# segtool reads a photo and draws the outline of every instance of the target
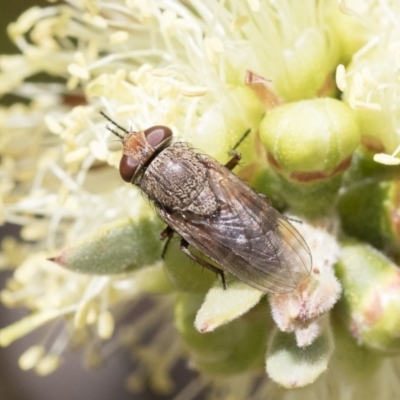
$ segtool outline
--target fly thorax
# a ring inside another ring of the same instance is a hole
[[[214,193],[207,182],[204,186],[202,191],[196,196],[191,204],[187,208],[187,210],[192,212],[197,215],[206,216],[210,217],[214,215],[218,209],[218,203],[216,197]]]
[[[194,200],[202,191],[206,183],[207,176],[205,167],[195,152],[184,143],[175,143],[164,150],[155,158],[147,168],[140,183],[140,187],[150,200],[162,207],[168,208],[172,211],[179,211],[186,210]]]

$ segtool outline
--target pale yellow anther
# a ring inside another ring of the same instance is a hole
[[[384,153],[377,153],[379,154],[375,154],[373,158],[375,162],[386,165],[399,165],[400,163],[400,159]]]
[[[95,304],[91,304],[88,311],[86,315],[86,324],[89,325],[93,324],[97,321],[98,317],[98,308],[93,305]]]
[[[45,122],[48,128],[51,132],[55,134],[59,134],[63,131],[63,127],[62,126],[54,117],[50,115],[46,115],[44,118],[44,122]]]
[[[369,102],[365,102],[357,100],[354,100],[351,106],[354,106],[354,108],[359,108],[371,110],[376,111],[380,111],[382,110],[382,106],[378,103]]]
[[[110,44],[117,44],[125,42],[129,39],[129,33],[126,31],[116,31],[110,35],[109,40]]]
[[[73,56],[74,62],[80,66],[86,66],[86,60],[85,56],[82,52],[78,51],[76,52],[75,52]]]
[[[346,70],[344,65],[340,64],[339,64],[336,70],[336,82],[339,89],[340,90],[343,92],[345,91],[347,87],[346,76]]]
[[[17,22],[12,25],[12,29],[10,29],[10,33],[12,33],[12,37],[14,38],[25,33],[32,28],[36,21],[42,17],[42,9],[36,6],[29,9],[22,14],[17,21]]]
[[[199,86],[195,86],[183,85],[180,87],[180,91],[184,96],[193,97],[202,96],[206,94],[208,90],[207,89],[206,87]]]
[[[66,85],[67,89],[71,91],[75,89],[79,84],[79,78],[76,76],[71,76],[67,81]]]
[[[36,241],[41,239],[45,237],[48,232],[48,223],[43,221],[37,220],[36,221],[26,225],[21,229],[21,233],[20,234],[22,239],[28,241]]]
[[[231,22],[230,28],[232,32],[235,32],[240,30],[243,26],[249,22],[249,18],[247,15],[243,15],[238,17]]]
[[[113,315],[108,311],[103,311],[99,316],[98,318],[97,329],[98,334],[100,338],[105,340],[109,339],[113,335],[115,324]]]
[[[65,162],[68,164],[78,163],[85,159],[89,152],[89,149],[86,147],[82,147],[77,149],[76,149],[66,154],[64,158]]]
[[[87,321],[88,315],[91,309],[91,303],[89,302],[82,301],[79,305],[79,306],[74,315],[74,317],[73,324],[76,329],[81,329],[85,327],[87,323]]]
[[[38,362],[35,368],[35,372],[40,376],[46,376],[54,372],[60,366],[61,362],[61,360],[59,356],[54,354],[48,354],[38,361]]]
[[[389,154],[381,153],[375,154],[373,158],[375,162],[377,162],[386,165],[400,165],[400,159],[396,157],[397,155],[400,151],[400,144],[390,156]]]
[[[108,26],[108,24],[106,20],[102,17],[98,15],[93,15],[86,13],[83,16],[83,20],[88,23],[100,28],[106,29]]]
[[[45,351],[44,347],[40,345],[36,345],[27,349],[19,358],[18,363],[19,367],[23,370],[28,370],[33,368],[37,365],[38,361],[42,358]]]
[[[80,66],[76,64],[72,63],[67,68],[69,73],[73,76],[80,79],[85,80],[89,79],[90,75],[87,69]]]
[[[135,73],[133,70],[130,74],[130,77],[132,81],[138,84],[140,84],[147,79],[147,76],[149,72],[153,70],[153,67],[149,64],[142,64]]]

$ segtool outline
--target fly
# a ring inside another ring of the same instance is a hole
[[[226,288],[224,271],[231,273],[240,280],[255,288],[265,292],[282,293],[290,292],[304,282],[310,274],[312,263],[311,253],[305,240],[283,215],[273,208],[265,197],[257,193],[232,172],[241,159],[240,154],[236,153],[224,166],[211,157],[197,152],[184,142],[172,142],[173,135],[171,129],[165,126],[154,126],[142,131],[129,131],[118,125],[102,112],[101,114],[123,132],[123,135],[109,128],[123,143],[123,153],[119,168],[122,179],[139,187],[156,209],[160,217],[168,226],[160,235],[160,239],[164,240],[176,233],[181,237],[180,248],[186,255],[202,266],[220,275],[224,288]],[[217,265],[212,264],[190,251],[189,245],[197,249]]]

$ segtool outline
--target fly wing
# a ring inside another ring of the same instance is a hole
[[[169,214],[166,210],[159,210],[162,218],[180,235],[190,244],[199,250],[225,270],[231,273],[239,279],[260,290],[276,293],[288,293],[300,284],[309,276],[312,264],[311,253],[306,243],[298,231],[278,212],[270,205],[266,199],[255,192],[244,182],[214,160],[204,156],[200,156],[207,167],[209,185],[217,200],[219,207],[218,213],[210,217],[200,216],[188,211]]]

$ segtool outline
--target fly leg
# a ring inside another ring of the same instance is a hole
[[[207,268],[221,277],[223,288],[225,289],[227,288],[226,283],[224,272],[220,269],[209,263],[201,258],[190,252],[188,248],[189,244],[186,240],[182,239],[181,238],[180,249],[180,250],[190,258],[205,268]]]
[[[162,259],[164,259],[166,252],[171,240],[174,233],[174,230],[169,226],[168,226],[160,233],[159,238],[159,239],[163,241],[163,240],[167,239],[167,240],[164,246],[161,256]]]
[[[250,133],[251,132],[251,128],[249,128],[243,135],[240,139],[235,145],[233,148],[233,150],[236,150],[247,137]]]
[[[241,154],[238,152],[234,150],[233,149],[230,153],[231,156],[232,154],[232,157],[225,165],[226,168],[232,171],[239,163],[241,159]]]
[[[241,154],[235,150],[240,146],[240,145],[246,138],[250,133],[252,129],[248,129],[243,135],[240,140],[236,143],[232,150],[228,153],[233,157],[225,164],[225,167],[232,171],[239,163],[241,159]]]

